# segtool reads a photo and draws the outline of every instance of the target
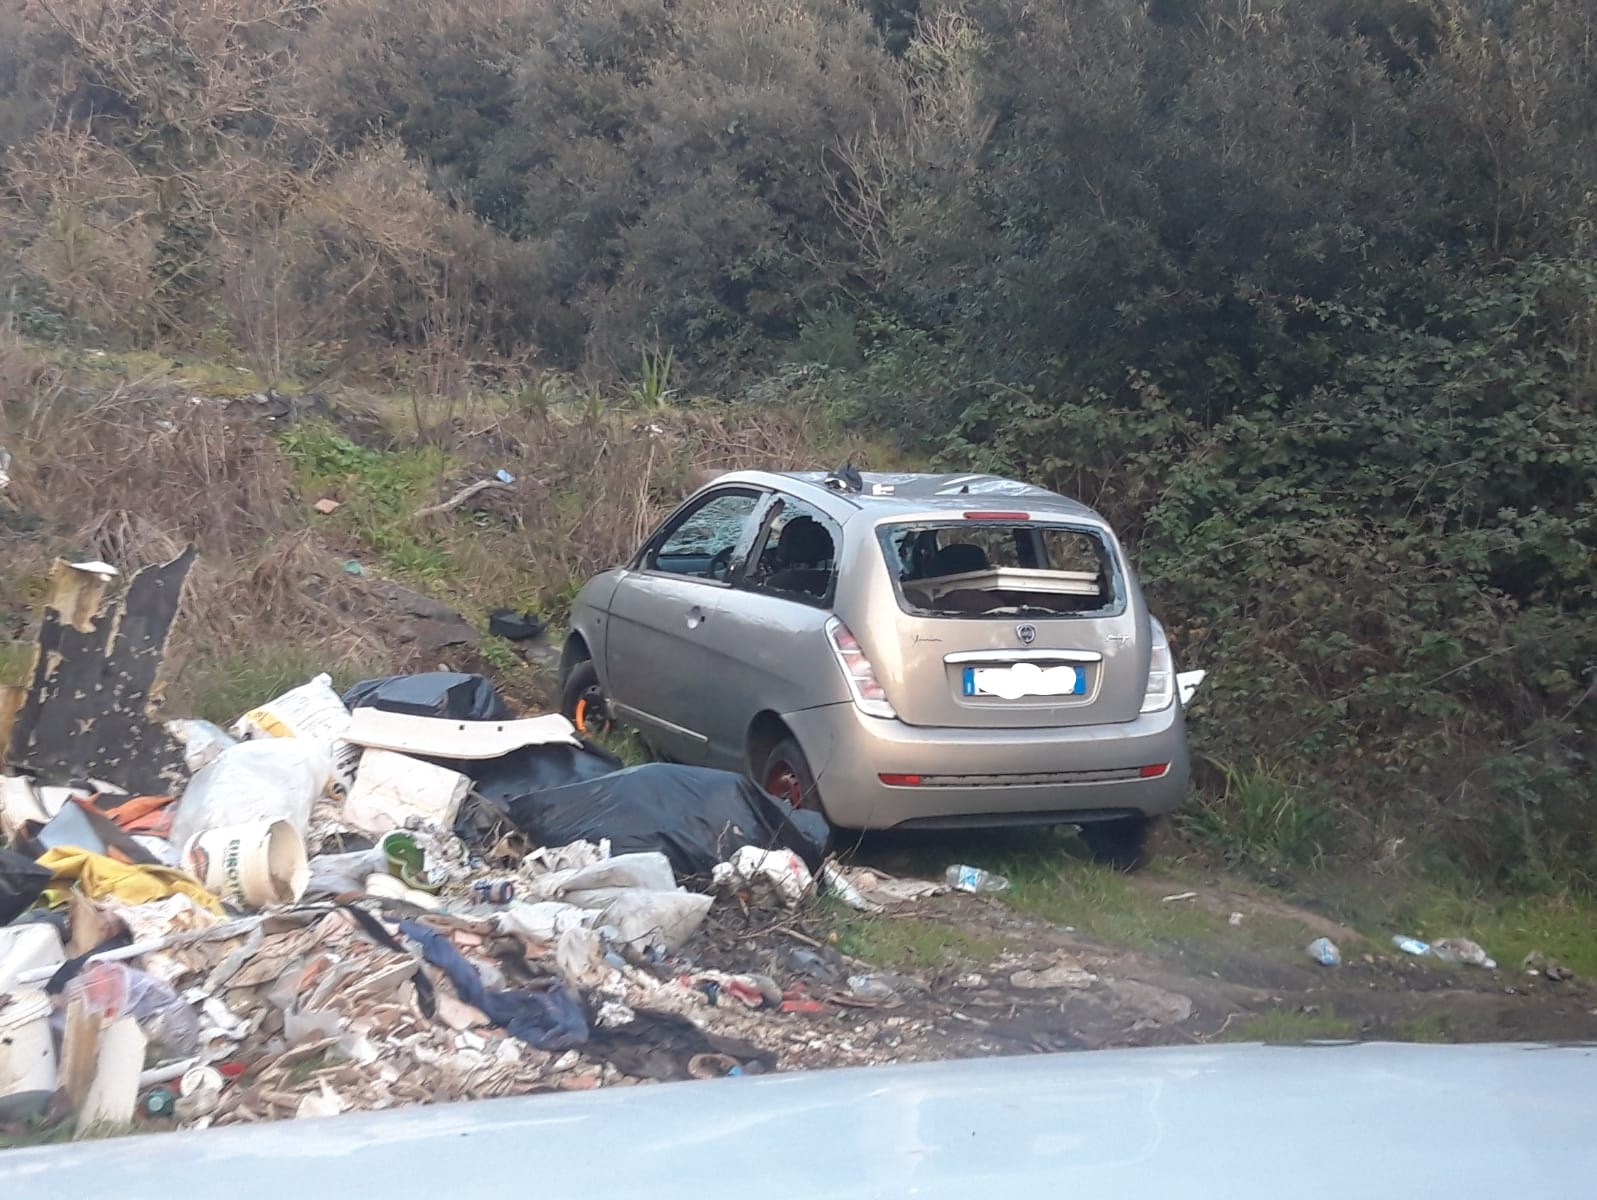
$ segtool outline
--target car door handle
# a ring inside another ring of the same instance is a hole
[[[695,630],[707,620],[707,613],[700,607],[696,605],[688,610],[686,617],[686,625],[689,630]]]

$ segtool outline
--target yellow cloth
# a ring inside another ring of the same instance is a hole
[[[209,911],[222,916],[224,911],[219,901],[192,876],[182,871],[159,866],[128,864],[75,847],[58,847],[48,851],[36,861],[54,874],[52,883],[68,888],[75,882],[82,892],[94,900],[111,896],[130,904],[141,904],[159,900],[173,894],[184,894]]]

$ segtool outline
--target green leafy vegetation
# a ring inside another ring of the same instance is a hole
[[[284,498],[344,502],[317,530],[326,546],[461,603],[527,602],[558,618],[587,573],[617,561],[706,466],[846,457],[1018,474],[1083,498],[1117,525],[1182,664],[1210,672],[1190,716],[1203,799],[1184,827],[1218,856],[1270,877],[1345,864],[1552,897],[1597,892],[1592,723],[1597,655],[1597,209],[1597,9],[1549,0],[1348,0],[1312,5],[1205,0],[795,0],[330,1],[284,14],[274,0],[159,12],[132,0],[64,0],[11,14],[0,47],[0,172],[5,182],[6,330],[50,348],[0,363],[7,446],[20,453],[15,493],[41,512],[65,496],[121,496],[86,529],[98,552],[137,559],[193,538],[212,562],[242,562],[294,525]],[[356,377],[408,404],[410,427],[368,440],[312,423],[286,424],[272,443],[292,472],[212,412],[86,401],[60,379],[67,360],[113,392],[154,375],[220,397]],[[512,513],[411,519],[514,449],[528,481]],[[86,527],[54,511],[58,537]]]
[[[1231,767],[1220,768],[1225,783],[1219,793],[1203,796],[1177,818],[1185,828],[1216,847],[1230,863],[1275,872],[1310,867],[1322,856],[1324,838],[1331,830],[1330,814],[1315,807],[1302,790],[1283,777],[1278,768],[1260,763],[1245,771]]]

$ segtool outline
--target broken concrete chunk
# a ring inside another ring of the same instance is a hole
[[[136,572],[119,600],[106,604],[107,576],[58,560],[52,572],[29,685],[0,693],[0,741],[9,763],[53,778],[106,778],[132,794],[172,794],[187,778],[182,747],[151,714],[160,693],[157,678],[194,556],[192,546],[173,561]]]

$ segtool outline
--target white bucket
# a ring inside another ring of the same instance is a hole
[[[23,989],[0,995],[0,1096],[7,1097],[28,1093],[53,1093],[57,1080],[57,1058],[49,1023],[52,1003],[41,989]]]
[[[185,868],[217,896],[250,907],[296,902],[303,896],[310,876],[304,841],[292,825],[282,820],[235,825],[206,830],[191,838],[183,850]]]

